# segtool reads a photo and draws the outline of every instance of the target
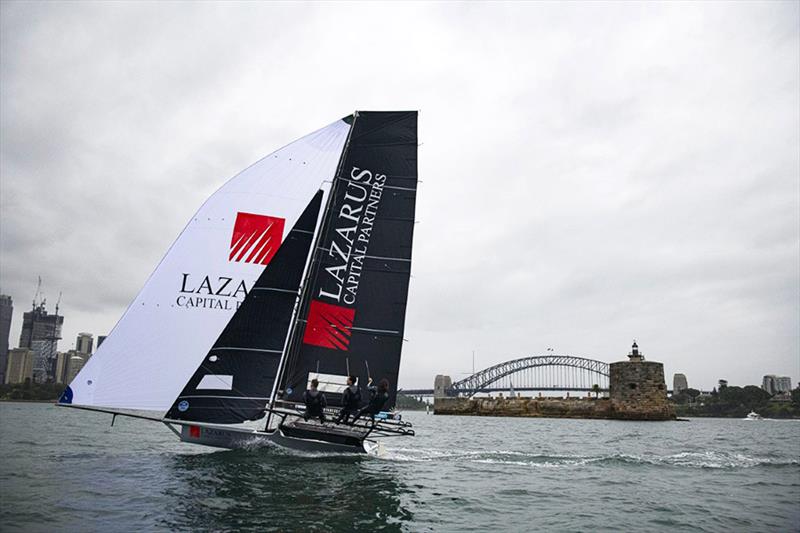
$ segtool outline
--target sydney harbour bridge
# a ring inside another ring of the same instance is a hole
[[[441,392],[449,396],[470,396],[480,393],[502,393],[559,391],[569,393],[605,392],[609,386],[609,364],[601,361],[576,356],[551,354],[526,357],[510,360],[473,373],[467,377],[453,383]],[[434,389],[402,389],[397,392],[408,396],[429,396],[434,394]]]

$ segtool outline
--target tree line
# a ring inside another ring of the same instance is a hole
[[[4,384],[0,385],[0,400],[15,400],[38,401],[56,401],[64,390],[66,385],[58,383],[33,383],[29,378],[24,383],[16,384]]]
[[[732,386],[727,386],[715,389],[708,395],[702,395],[699,390],[690,388],[682,391],[677,395],[672,396],[677,416],[739,417],[744,418],[749,412],[754,411],[766,418],[800,418],[800,386],[791,391],[791,401],[780,401],[758,386],[750,385],[744,387]]]

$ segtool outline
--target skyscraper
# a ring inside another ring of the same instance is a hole
[[[50,316],[45,309],[45,300],[38,304],[34,303],[32,310],[24,313],[19,347],[31,349],[36,352],[33,364],[33,378],[35,382],[44,382],[54,379],[54,368],[57,351],[57,343],[61,336],[61,328],[64,320],[63,316],[58,316],[58,309],[56,305],[56,314]]]
[[[774,381],[777,376],[773,375],[764,375],[762,381],[762,389],[771,395],[774,395],[776,391],[775,389],[775,385]]]
[[[782,392],[786,392],[791,391],[791,378],[788,376],[764,375],[762,382],[762,389],[772,395]]]
[[[88,356],[81,354],[74,350],[70,350],[67,354],[68,358],[66,368],[66,374],[64,382],[68,384],[73,381],[88,359]]]
[[[0,383],[5,383],[5,376],[9,345],[9,339],[10,329],[13,311],[13,302],[10,296],[0,294]]]
[[[679,395],[680,393],[688,388],[688,384],[687,379],[685,375],[681,373],[675,373],[673,379],[673,396]]]
[[[75,350],[82,354],[92,354],[93,344],[93,335],[90,333],[79,333],[77,337]]]
[[[33,351],[27,348],[17,348],[9,351],[7,366],[5,370],[5,379],[4,383],[9,384],[25,383],[26,379],[31,379],[33,374],[33,363],[34,355]]]
[[[775,387],[777,392],[789,392],[792,390],[791,383],[791,378],[788,376],[779,376],[775,381]]]
[[[68,363],[69,353],[62,352],[58,352],[56,360],[54,380],[57,383],[65,383]]]

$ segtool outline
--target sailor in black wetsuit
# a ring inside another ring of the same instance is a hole
[[[318,379],[312,379],[311,383],[311,387],[304,392],[303,397],[305,405],[305,411],[304,418],[306,422],[311,418],[319,418],[320,422],[324,423],[326,421],[324,411],[324,409],[327,405],[326,398],[323,392],[318,390]]]
[[[388,391],[389,387],[389,382],[385,378],[381,380],[377,388],[372,383],[371,377],[370,379],[368,387],[370,398],[368,405],[361,409],[356,416],[356,420],[363,415],[369,415],[373,422],[375,415],[382,411],[383,408],[389,400],[389,395]]]
[[[347,380],[347,387],[344,391],[342,400],[343,406],[336,420],[336,423],[343,423],[347,424],[350,416],[356,416],[359,411],[361,396],[360,388],[356,385],[357,377],[355,376],[349,376]]]

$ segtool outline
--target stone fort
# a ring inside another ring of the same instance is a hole
[[[550,417],[636,420],[675,420],[674,410],[668,399],[662,362],[646,361],[635,340],[627,360],[609,364],[609,398],[572,398],[486,397],[446,397],[445,392],[451,383],[450,376],[437,376],[435,383],[434,414],[442,415],[505,416],[528,417]]]

